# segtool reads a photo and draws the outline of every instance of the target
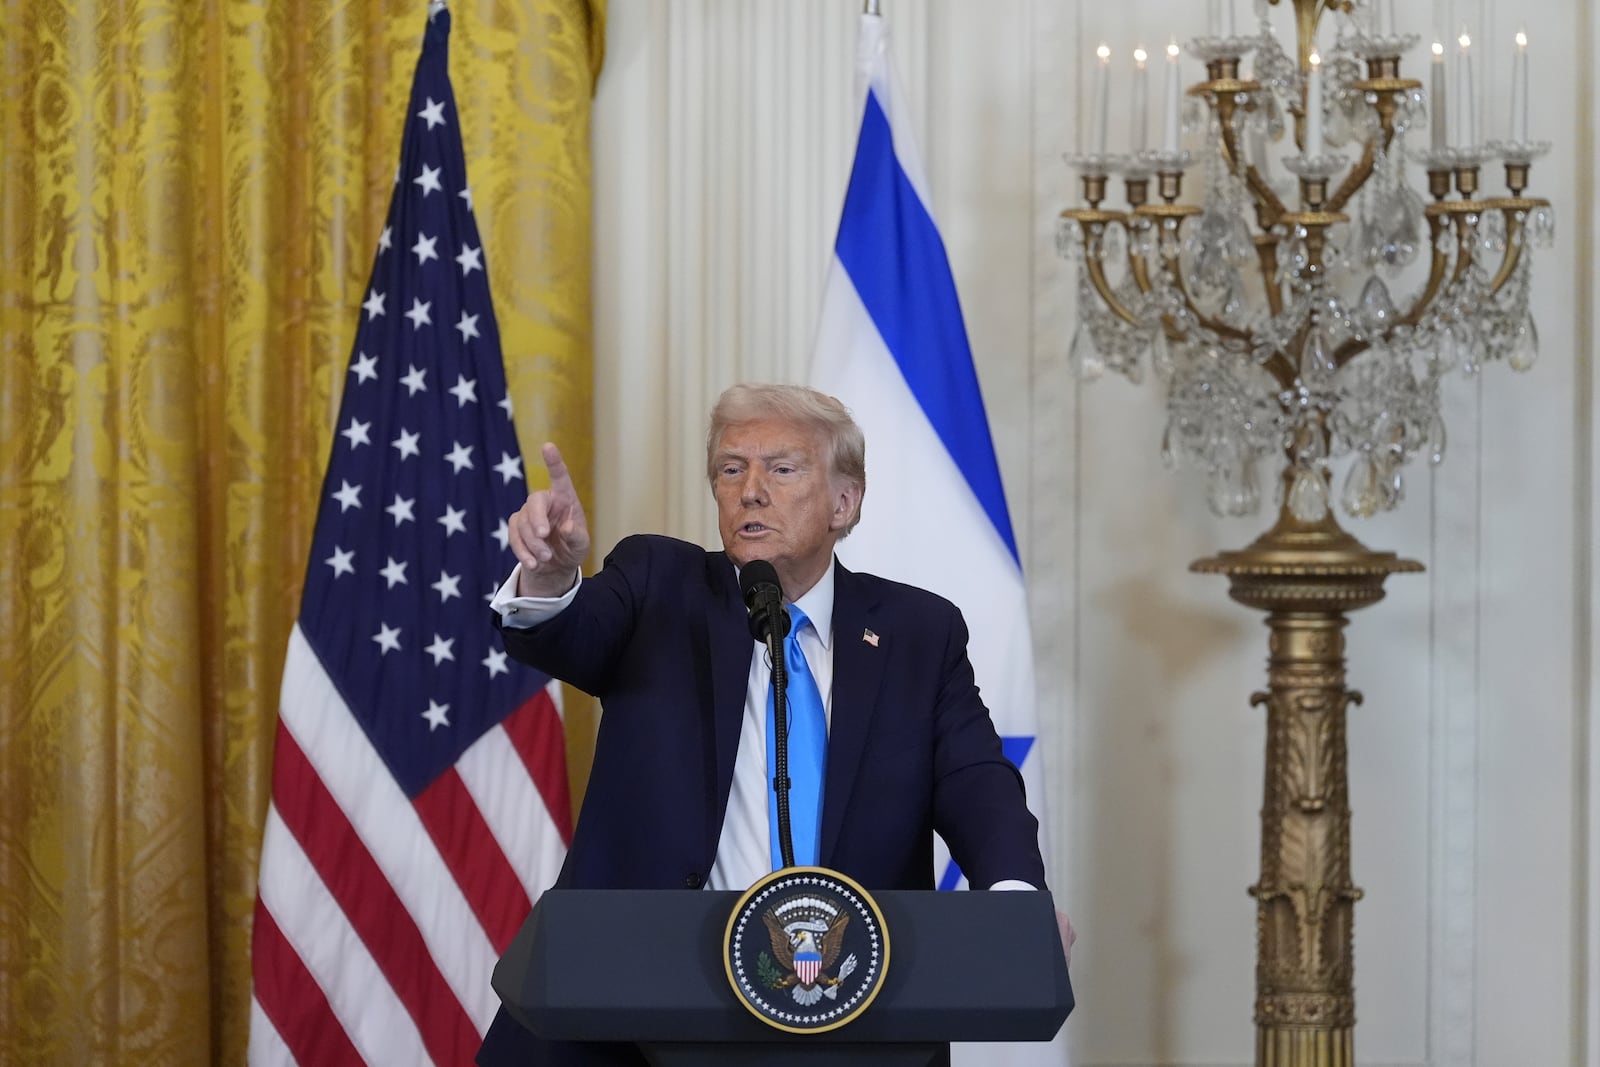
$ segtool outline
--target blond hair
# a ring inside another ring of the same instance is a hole
[[[714,489],[716,481],[716,453],[724,433],[731,425],[773,419],[792,422],[816,430],[824,440],[830,476],[856,486],[864,497],[865,485],[865,437],[846,407],[836,398],[802,386],[781,384],[741,383],[724,390],[711,412],[706,439],[707,477]],[[860,506],[840,537],[847,535],[860,520]]]

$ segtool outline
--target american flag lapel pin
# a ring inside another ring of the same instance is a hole
[[[879,636],[869,628],[864,630],[863,635],[863,641],[875,648],[879,646]]]

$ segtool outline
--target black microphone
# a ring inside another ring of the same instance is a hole
[[[766,645],[772,672],[774,711],[774,734],[775,764],[772,784],[775,794],[781,862],[785,868],[794,866],[789,794],[791,786],[788,770],[788,722],[786,693],[787,679],[783,640],[791,629],[791,619],[784,607],[780,580],[772,563],[765,560],[754,560],[739,569],[740,590],[750,615],[749,620],[752,637]]]
[[[781,639],[787,635],[791,625],[789,615],[783,607],[783,598],[780,581],[774,566],[767,560],[754,560],[742,567],[738,576],[744,601],[750,614],[750,628],[753,639],[765,642],[771,637]]]

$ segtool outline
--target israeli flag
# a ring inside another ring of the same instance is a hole
[[[904,97],[889,61],[887,32],[879,15],[862,16],[857,68],[864,85],[860,134],[825,290],[812,367],[812,386],[840,399],[851,409],[868,442],[868,486],[861,524],[838,547],[846,566],[930,589],[961,608],[971,633],[969,649],[977,680],[1008,755],[1023,771],[1030,807],[1043,825],[1043,774],[1036,742],[1036,696],[1024,577],[952,274],[936,224]],[[935,877],[941,890],[965,887],[965,880],[940,842]]]

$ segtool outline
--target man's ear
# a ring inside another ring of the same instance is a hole
[[[830,518],[830,529],[841,530],[848,528],[855,520],[859,512],[863,495],[862,487],[852,482],[848,482],[837,488],[835,495],[835,505]]]

